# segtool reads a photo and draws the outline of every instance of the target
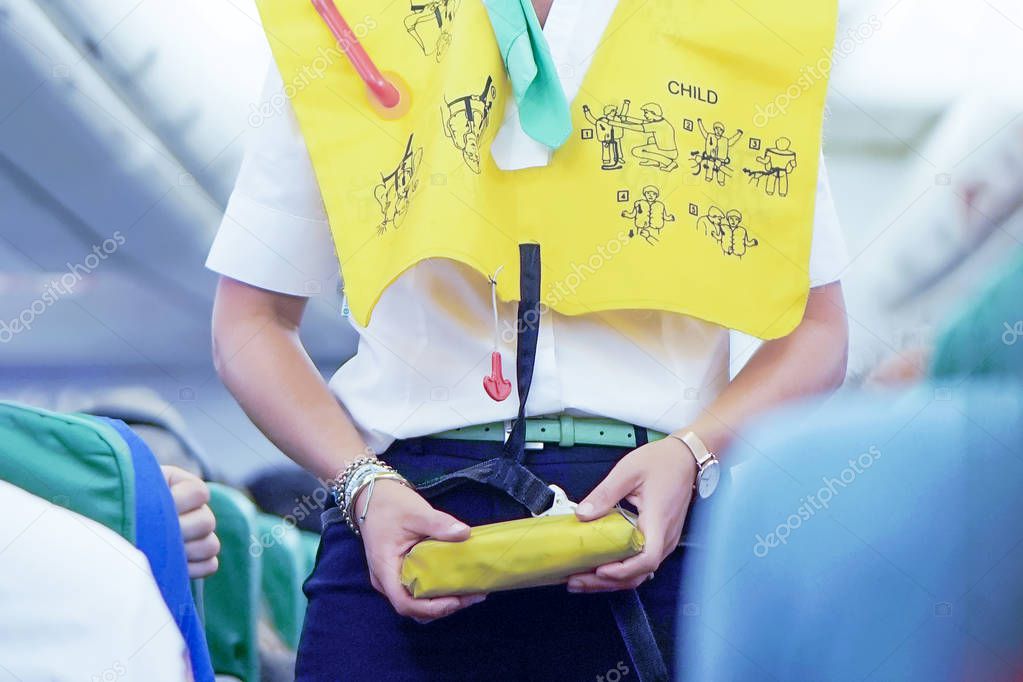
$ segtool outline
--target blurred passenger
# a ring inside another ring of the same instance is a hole
[[[124,422],[143,439],[161,465],[172,465],[184,470],[204,480],[218,480],[211,470],[198,443],[191,437],[187,424],[176,408],[153,390],[137,386],[128,386],[102,392],[79,404],[64,407],[71,410],[120,420]]]
[[[932,341],[900,351],[880,363],[867,378],[867,385],[892,386],[914,383],[929,375],[936,378],[988,377],[1023,380],[1023,253],[1019,253],[1014,260],[944,322]]]
[[[313,475],[293,463],[259,469],[246,480],[245,487],[253,501],[262,511],[293,521],[296,527],[302,530],[319,533],[321,529],[320,515],[325,508],[325,504],[330,498],[329,490]]]
[[[125,679],[152,682],[180,682],[192,679],[185,644],[152,576],[146,557],[113,531],[89,519],[30,494],[6,482],[0,481],[0,512],[5,520],[0,526],[0,603],[4,604],[0,627],[0,669],[19,680]]]

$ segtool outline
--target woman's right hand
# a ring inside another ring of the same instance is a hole
[[[442,541],[459,542],[469,538],[470,527],[447,514],[436,510],[419,494],[395,481],[384,479],[377,481],[366,517],[360,528],[373,587],[388,599],[397,613],[423,623],[448,616],[466,607],[483,601],[487,595],[469,595],[419,599],[413,598],[400,581],[402,562],[409,549],[422,540],[429,538]],[[365,489],[353,505],[357,513],[362,513],[365,501]]]

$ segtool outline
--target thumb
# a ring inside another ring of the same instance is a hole
[[[442,541],[453,542],[463,541],[469,537],[470,530],[469,526],[450,515],[431,508],[430,510],[415,518],[411,525],[410,530],[421,535]]]
[[[624,498],[635,489],[638,484],[636,473],[633,468],[620,461],[610,472],[600,484],[587,495],[577,507],[576,514],[580,520],[589,521],[605,516]]]

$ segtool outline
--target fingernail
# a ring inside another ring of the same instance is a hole
[[[592,514],[594,510],[593,504],[588,502],[584,502],[577,507],[577,512],[579,515],[588,516]]]
[[[582,591],[581,586],[575,583],[569,582],[567,585],[568,592],[573,593],[578,593]]]
[[[449,531],[453,533],[460,533],[464,532],[469,529],[465,524],[456,522],[449,527]]]
[[[486,600],[486,595],[477,595],[469,599],[469,605],[475,605],[480,603]]]

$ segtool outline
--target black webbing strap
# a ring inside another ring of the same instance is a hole
[[[475,482],[491,486],[504,492],[524,506],[533,514],[537,515],[551,508],[554,497],[553,491],[540,479],[521,464],[513,459],[503,456],[499,456],[441,476],[416,486],[416,490],[425,497],[430,498],[456,488],[467,482]]]
[[[526,419],[525,414],[527,399],[532,380],[538,340],[540,319],[540,250],[537,244],[520,245],[520,300],[518,305],[516,369],[519,404],[518,414],[504,447],[504,456],[521,463],[525,458]]]
[[[501,456],[480,463],[439,477],[417,486],[417,490],[427,498],[446,492],[468,481],[489,485],[506,493],[536,515],[549,509],[554,501],[554,493],[547,485],[524,466],[526,425],[525,408],[532,379],[540,324],[540,250],[538,244],[522,244],[520,248],[520,300],[518,305],[516,369],[519,404],[517,417],[509,434]]]
[[[640,682],[663,682],[669,679],[666,663],[654,637],[648,617],[637,592],[635,589],[608,593],[609,600],[613,616],[637,675]]]
[[[536,515],[552,507],[555,495],[547,485],[524,466],[526,429],[525,408],[533,375],[540,324],[540,247],[535,244],[520,245],[520,299],[518,307],[516,369],[519,403],[518,414],[509,434],[501,456],[477,464],[442,476],[417,486],[417,490],[428,498],[455,488],[469,481],[490,485],[509,495]],[[661,682],[668,679],[666,666],[653,634],[645,611],[636,590],[610,594],[609,598],[613,615],[640,682]],[[647,443],[648,437],[646,429],[635,428],[637,447]]]
[[[648,617],[636,590],[609,593],[609,599],[612,613],[640,682],[659,682],[670,679],[666,665],[651,628]],[[648,433],[646,428],[634,427],[636,447],[640,447],[648,443]]]

